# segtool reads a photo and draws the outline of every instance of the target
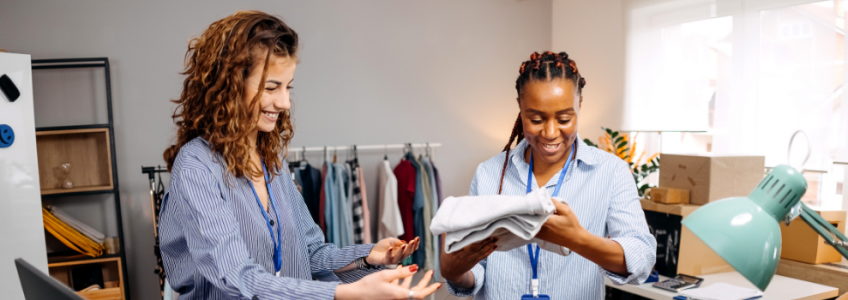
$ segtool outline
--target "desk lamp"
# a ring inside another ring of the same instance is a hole
[[[689,215],[681,222],[727,262],[760,290],[765,290],[776,272],[780,257],[781,245],[781,231],[778,223],[782,221],[787,224],[798,216],[820,235],[844,257],[848,258],[848,238],[799,200],[807,190],[807,182],[801,173],[789,165],[779,165],[772,170],[748,196],[723,199],[703,206]],[[800,131],[792,135],[793,140]]]

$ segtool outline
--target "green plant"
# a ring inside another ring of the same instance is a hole
[[[654,154],[650,158],[646,159],[644,163],[640,164],[641,159],[645,154],[644,150],[637,158],[634,158],[636,143],[631,140],[628,134],[623,134],[617,131],[614,131],[608,128],[601,127],[605,132],[604,136],[599,137],[597,145],[588,139],[583,139],[586,144],[608,152],[613,154],[627,162],[637,186],[639,196],[643,198],[645,191],[651,187],[647,182],[643,183],[649,175],[659,170],[659,161],[660,163],[659,153]]]

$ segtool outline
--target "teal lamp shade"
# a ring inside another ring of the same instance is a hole
[[[770,174],[746,197],[729,198],[710,203],[698,209],[683,220],[682,224],[689,229],[728,263],[760,290],[765,290],[776,272],[781,250],[781,234],[779,222],[786,220],[792,208],[799,202],[807,187],[807,183],[802,174],[793,168],[786,165],[781,165],[774,168]]]

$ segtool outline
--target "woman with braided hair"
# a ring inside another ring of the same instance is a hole
[[[422,299],[435,291],[441,284],[428,285],[433,271],[426,272],[417,286],[409,286],[417,265],[385,271],[385,265],[397,264],[418,248],[418,239],[408,242],[387,238],[375,244],[348,246],[340,249],[324,241],[321,229],[313,221],[300,193],[296,189],[284,160],[287,146],[292,137],[290,93],[298,60],[298,35],[278,18],[259,11],[243,11],[212,23],[201,36],[191,41],[186,56],[186,80],[173,117],[177,126],[177,142],[163,153],[172,177],[161,206],[160,225],[161,252],[170,285],[185,299]]]
[[[604,299],[604,275],[617,284],[638,284],[645,281],[655,262],[656,241],[649,231],[640,205],[636,187],[626,162],[611,154],[586,145],[577,135],[578,123],[583,100],[582,90],[587,82],[580,74],[576,64],[566,52],[534,54],[520,66],[516,85],[519,113],[508,142],[502,153],[479,165],[469,191],[469,195],[523,195],[537,189],[545,189],[550,196],[564,199],[566,203],[551,199],[557,211],[544,224],[536,237],[572,250],[572,255],[564,256],[543,250],[532,244],[505,252],[497,252],[497,238],[492,237],[449,254],[441,252],[441,272],[452,294],[465,297],[473,296],[477,299],[520,299],[547,296],[551,299]]]

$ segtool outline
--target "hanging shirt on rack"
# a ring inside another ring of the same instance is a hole
[[[396,176],[398,185],[398,206],[403,224],[403,232],[400,238],[406,241],[410,241],[415,238],[414,225],[414,199],[416,192],[416,172],[410,160],[402,159],[394,169],[394,175]]]
[[[438,203],[439,199],[437,189],[437,184],[433,166],[429,157],[423,157],[421,161],[428,175],[428,181],[430,189],[430,201],[428,202],[430,205],[430,209],[426,211],[427,215],[425,216],[425,220],[430,220],[426,225],[426,231],[430,233],[429,226],[438,209]],[[437,247],[439,239],[438,235],[430,234],[431,239],[426,250],[432,252],[432,256],[433,260],[432,263],[435,276],[438,277],[440,273],[439,268],[439,252]]]
[[[363,207],[363,198],[361,193],[360,178],[355,162],[349,162],[346,166],[350,172],[350,198],[352,206],[352,215],[353,237],[354,244],[362,244],[364,241],[363,235],[367,228],[364,226]]]
[[[324,184],[324,191],[326,203],[325,208],[325,217],[327,229],[326,233],[328,242],[332,243],[338,247],[341,243],[338,210],[338,195],[336,185],[337,178],[336,174],[336,170],[331,163],[325,163],[326,173]]]
[[[320,195],[322,186],[321,177],[321,171],[307,164],[300,168],[296,168],[294,173],[299,174],[302,181],[302,194],[311,216],[317,225],[320,221]]]
[[[371,225],[370,220],[370,211],[368,203],[368,198],[366,192],[366,186],[365,177],[361,166],[357,165],[358,177],[362,200],[362,215],[364,226],[363,236],[363,240],[365,244],[369,244],[373,242],[372,235]]]
[[[426,162],[423,161],[423,157],[419,155],[417,163],[418,162],[421,169],[422,183],[422,187],[424,190],[424,208],[422,212],[422,217],[424,228],[420,230],[422,234],[422,241],[425,257],[425,268],[429,270],[435,270],[435,261],[433,249],[433,239],[430,233],[429,226],[432,219],[433,212],[433,199],[435,199]]]
[[[320,175],[321,175],[319,200],[318,211],[319,219],[318,224],[325,236],[325,241],[328,241],[328,236],[326,222],[326,190],[325,188],[326,184],[326,180],[327,166],[325,162],[322,166]]]
[[[398,204],[398,181],[393,172],[388,160],[384,160],[378,165],[379,191],[379,197],[378,201],[379,207],[379,223],[378,240],[391,237],[396,238],[404,234],[404,226]]]
[[[333,163],[335,179],[334,198],[335,203],[333,204],[336,211],[337,218],[333,221],[338,225],[338,243],[339,247],[354,245],[353,233],[352,207],[349,196],[348,189],[350,185],[350,175],[348,167],[343,163]]]
[[[420,240],[421,247],[426,249],[426,240],[428,240],[425,234],[424,219],[424,209],[426,201],[424,194],[426,190],[424,187],[422,169],[420,164],[414,156],[410,152],[407,155],[407,160],[411,163],[415,170],[416,177],[415,182],[415,195],[413,204],[414,224],[414,236],[420,237],[421,241]],[[426,251],[415,251],[413,255],[413,263],[425,268],[426,256]]]

